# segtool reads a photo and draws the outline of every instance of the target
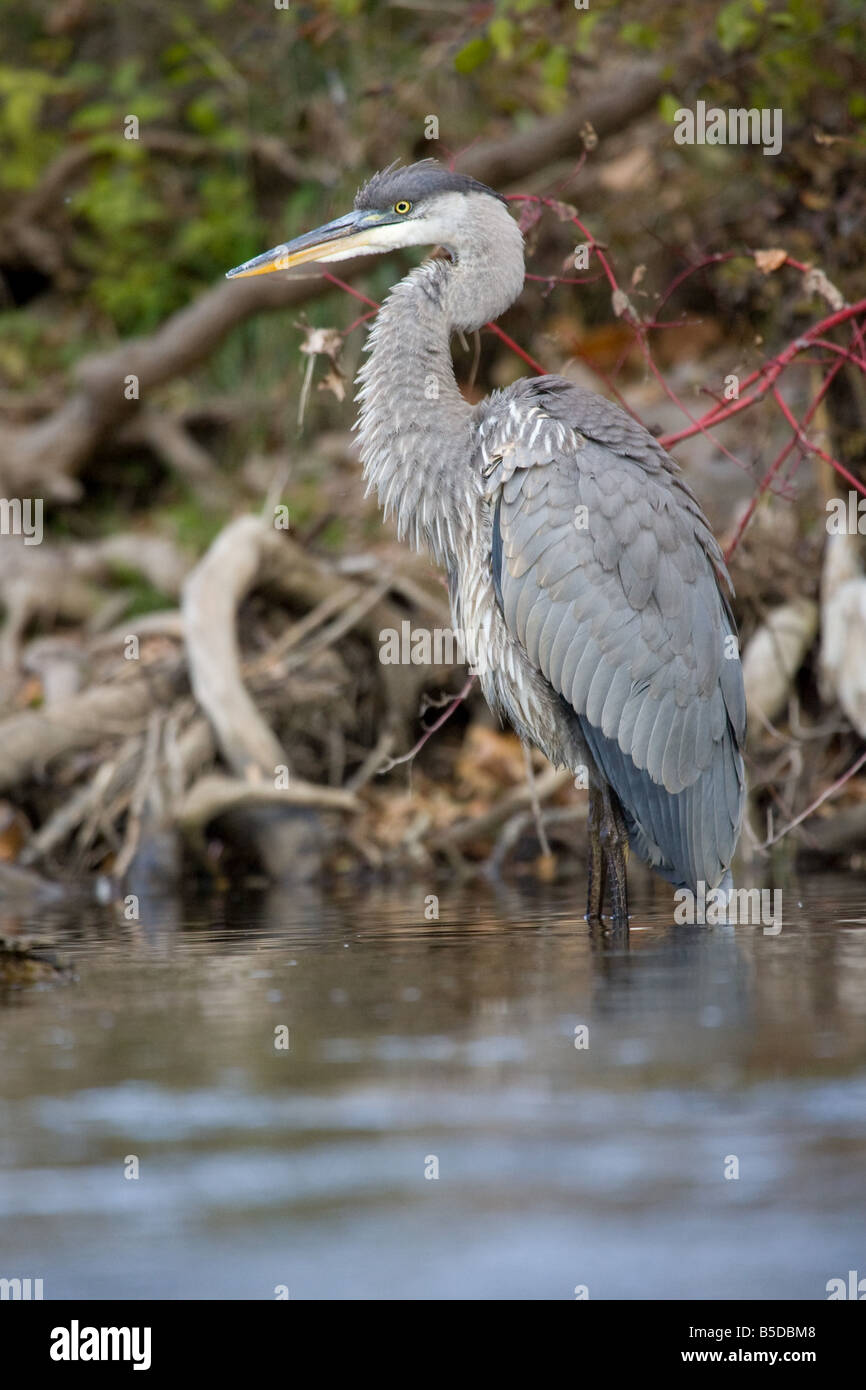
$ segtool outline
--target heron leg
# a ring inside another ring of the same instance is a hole
[[[587,919],[595,923],[601,919],[605,890],[609,883],[612,922],[618,925],[628,924],[627,868],[628,836],[624,816],[617,797],[607,783],[597,788],[591,787],[589,795],[589,853]]]
[[[586,919],[595,925],[601,921],[606,884],[606,861],[601,839],[602,797],[601,790],[590,784],[589,793],[588,822],[589,845],[587,904]]]
[[[610,883],[611,916],[616,925],[628,925],[627,865],[629,845],[625,819],[618,798],[610,788],[604,788],[609,808],[609,819],[605,820],[602,832],[602,841],[608,857],[608,875]]]

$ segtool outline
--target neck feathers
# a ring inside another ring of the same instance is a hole
[[[375,489],[385,516],[395,515],[399,538],[407,538],[415,549],[429,549],[439,563],[447,563],[454,550],[454,523],[471,481],[471,409],[457,388],[450,349],[451,324],[448,309],[448,262],[428,261],[398,284],[380,311],[368,339],[368,357],[359,374],[359,444],[368,491]]]
[[[458,390],[449,344],[453,328],[472,330],[503,312],[519,293],[523,282],[522,236],[503,207],[501,232],[508,254],[495,260],[471,249],[452,260],[431,260],[421,265],[396,286],[378,314],[367,343],[369,355],[358,376],[359,444],[368,491],[375,489],[385,515],[395,515],[399,537],[408,539],[415,549],[428,549],[438,563],[452,569],[462,528],[472,523],[480,487],[470,467],[473,447],[472,409]]]

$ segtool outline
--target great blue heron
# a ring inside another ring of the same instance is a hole
[[[731,587],[724,560],[698,502],[657,440],[621,408],[555,375],[523,379],[472,407],[458,388],[449,345],[453,330],[473,331],[502,314],[520,294],[525,276],[523,236],[499,193],[430,159],[377,173],[357,194],[352,212],[228,272],[234,278],[414,246],[441,246],[447,254],[424,262],[396,285],[375,320],[359,379],[359,438],[365,478],[399,531],[447,570],[455,628],[474,637],[480,679],[488,704],[553,763],[589,776],[588,918],[600,919],[608,884],[613,919],[627,922],[627,846],[671,882],[695,891],[726,885],[743,813],[745,700],[733,618],[722,586]]]

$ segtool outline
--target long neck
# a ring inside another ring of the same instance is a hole
[[[406,537],[416,549],[428,548],[438,562],[448,565],[455,551],[455,524],[463,516],[473,489],[469,464],[472,446],[471,409],[457,387],[450,347],[451,330],[449,264],[440,260],[425,263],[399,283],[382,306],[368,340],[369,356],[359,372],[359,442],[368,492],[375,488],[385,515],[395,514],[399,537]]]
[[[473,411],[458,389],[449,345],[454,327],[473,329],[496,317],[517,297],[523,282],[523,240],[514,221],[495,204],[494,217],[501,219],[500,238],[504,253],[498,264],[482,251],[425,262],[397,285],[380,311],[368,340],[369,355],[359,374],[359,442],[368,491],[375,488],[385,515],[395,514],[399,537],[407,537],[416,549],[428,548],[437,562],[451,569],[459,555],[460,534],[472,521],[481,487],[471,468]]]

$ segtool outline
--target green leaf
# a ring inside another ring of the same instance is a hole
[[[620,31],[620,36],[624,42],[638,48],[651,51],[656,48],[660,41],[662,35],[649,25],[637,22],[631,22],[625,24]]]
[[[507,59],[513,57],[514,47],[514,25],[507,17],[501,16],[491,19],[487,29],[487,34],[498,56]]]
[[[722,47],[726,52],[731,53],[750,44],[757,36],[758,26],[753,16],[754,8],[750,0],[733,0],[719,11],[716,23],[716,31]]]
[[[559,90],[564,89],[567,83],[570,69],[569,55],[563,46],[555,46],[546,56],[542,65],[542,74],[545,85],[551,88]]]
[[[456,55],[454,59],[455,70],[464,75],[470,74],[482,65],[491,56],[492,50],[490,42],[485,37],[476,37],[469,41]]]
[[[93,102],[81,108],[73,114],[68,123],[69,129],[76,131],[102,131],[108,129],[117,130],[121,123],[122,114],[118,105],[105,102]]]
[[[218,131],[223,124],[223,116],[215,100],[207,95],[202,95],[193,99],[186,108],[186,119],[190,126],[203,134],[211,135]]]
[[[677,112],[682,109],[682,103],[671,93],[666,92],[660,96],[658,106],[660,119],[665,123],[673,125],[676,121],[677,117]]]
[[[597,10],[579,14],[577,26],[577,32],[573,47],[575,52],[582,55],[587,54],[590,49],[593,32],[602,15]]]

